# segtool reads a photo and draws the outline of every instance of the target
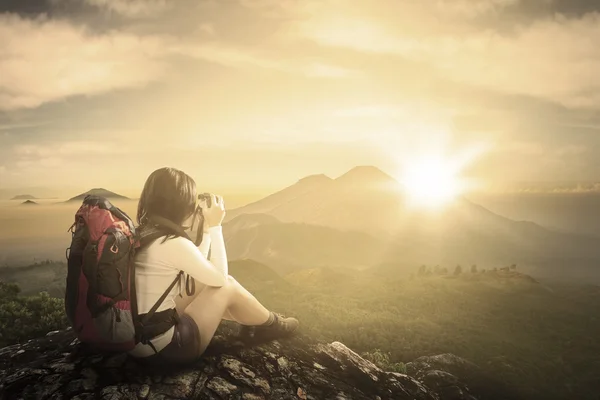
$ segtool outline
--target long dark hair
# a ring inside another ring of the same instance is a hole
[[[197,191],[195,181],[188,175],[177,169],[168,167],[164,167],[156,170],[150,174],[146,181],[139,200],[137,215],[137,221],[139,225],[143,225],[148,222],[148,218],[152,216],[156,216],[165,218],[178,225],[182,225],[196,210]]]

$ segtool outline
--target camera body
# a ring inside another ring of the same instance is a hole
[[[197,218],[199,218],[200,225],[198,230],[196,244],[199,245],[202,235],[202,226],[204,218],[203,214],[202,209],[199,204],[198,204],[194,213],[190,229],[193,230]],[[207,207],[211,207],[212,203],[212,198],[210,193],[206,192],[198,195],[198,202],[205,200]]]
[[[198,200],[200,201],[204,200],[209,208],[212,206],[212,198],[210,193],[204,192],[206,193],[203,193],[198,195]]]

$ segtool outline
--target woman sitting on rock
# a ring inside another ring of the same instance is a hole
[[[162,168],[153,172],[146,181],[138,205],[137,220],[142,237],[152,238],[135,254],[137,309],[141,321],[147,316],[153,322],[145,324],[144,337],[129,354],[135,357],[155,364],[192,362],[200,357],[207,347],[222,319],[235,321],[242,325],[253,327],[256,336],[272,338],[290,335],[298,329],[299,323],[295,318],[287,318],[269,311],[250,293],[228,273],[228,265],[221,224],[225,215],[225,206],[222,197],[211,194],[199,201],[194,180],[183,172],[173,168]],[[200,238],[194,243],[184,230],[187,225],[193,227],[196,218],[199,222]],[[210,259],[206,259],[210,248]]]

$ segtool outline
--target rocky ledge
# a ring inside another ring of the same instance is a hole
[[[235,339],[236,326],[224,323],[204,357],[194,365],[181,369],[159,370],[141,366],[126,355],[100,354],[90,352],[76,339],[71,331],[50,332],[47,337],[0,349],[0,400],[34,399],[39,400],[79,399],[149,399],[242,399],[247,400],[270,399],[369,399],[462,400],[509,399],[516,398],[495,382],[486,379],[477,366],[450,354],[422,358],[406,365],[410,375],[384,371],[338,342],[324,344],[302,337],[248,346]],[[479,392],[473,393],[469,386],[470,379]]]

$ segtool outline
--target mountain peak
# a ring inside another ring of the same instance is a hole
[[[98,196],[103,197],[110,199],[119,199],[128,200],[128,198],[103,188],[94,188],[70,199],[67,201],[81,201],[88,195]]]
[[[349,170],[349,171],[335,179],[336,181],[341,182],[353,182],[360,183],[369,182],[390,181],[394,181],[394,178],[384,172],[377,167],[373,166],[363,165],[365,166],[357,166]]]
[[[333,179],[324,174],[316,174],[312,175],[309,175],[298,180],[298,183],[323,183],[333,181]]]

